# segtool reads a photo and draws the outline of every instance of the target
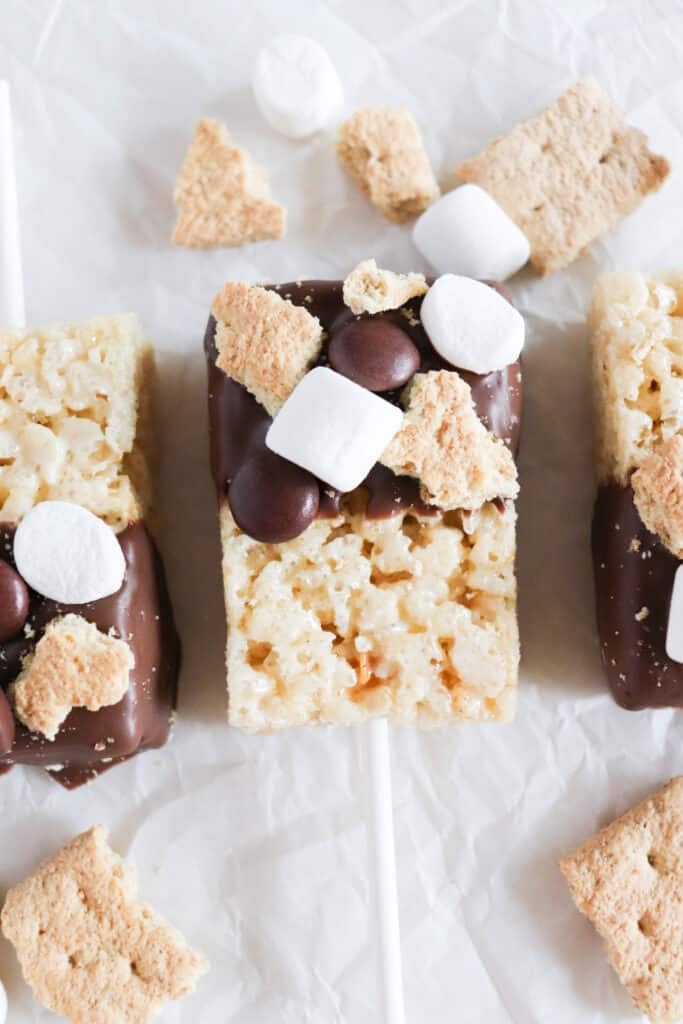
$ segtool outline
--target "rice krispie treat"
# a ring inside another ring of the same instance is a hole
[[[344,166],[356,179],[373,204],[391,221],[402,222],[418,215],[439,196],[439,188],[426,153],[418,126],[410,113],[403,108],[364,108],[357,111],[342,125],[337,146],[338,157]]]
[[[306,281],[263,288],[229,283],[215,298],[205,337],[208,368],[212,466],[219,502],[228,631],[227,660],[230,723],[252,732],[267,732],[305,723],[350,723],[376,716],[428,725],[459,720],[508,720],[514,713],[519,653],[516,617],[515,540],[516,453],[522,400],[519,362],[479,374],[455,370],[434,349],[419,317],[426,285],[411,274],[412,299],[399,305],[381,300],[383,285],[368,291],[382,311],[357,315],[344,301],[359,302],[359,275],[354,271],[346,282]],[[397,283],[375,266],[371,278]],[[481,287],[498,302],[505,302],[494,290]]]
[[[544,276],[569,265],[590,242],[604,234],[638,206],[645,196],[659,188],[670,172],[666,158],[650,153],[644,133],[626,123],[623,116],[597,82],[589,78],[573,85],[544,112],[489,143],[482,153],[459,164],[455,170],[462,181],[483,187],[522,230],[531,244],[531,262]]]
[[[592,337],[596,432],[595,453],[598,486],[593,523],[593,552],[597,615],[603,664],[615,698],[624,708],[683,706],[683,665],[674,651],[676,636],[683,636],[672,599],[679,562],[683,552],[683,274],[656,277],[634,272],[606,274],[596,282],[589,322]]]
[[[658,792],[616,820],[562,861],[560,865],[578,909],[587,916],[604,941],[610,962],[639,1010],[654,1022],[675,1021],[683,1017],[683,914],[683,777],[677,777]]]
[[[189,947],[181,935],[147,905],[136,900],[137,884],[135,872],[107,845],[107,830],[99,825],[78,836],[8,892],[0,919],[3,935],[14,945],[25,979],[41,1003],[74,1024],[146,1024],[154,1020],[165,1003],[191,993],[209,964]]]
[[[69,789],[143,749],[166,742],[176,694],[180,652],[162,566],[147,523],[154,520],[151,485],[153,353],[136,316],[126,315],[59,324],[43,331],[0,329],[0,771],[18,763],[42,766]]]
[[[249,242],[280,238],[285,234],[286,210],[272,200],[267,176],[264,170],[254,162],[245,150],[233,144],[225,127],[212,119],[204,118],[197,123],[195,133],[175,186],[174,198],[179,210],[172,238],[173,243],[190,248],[230,247]]]

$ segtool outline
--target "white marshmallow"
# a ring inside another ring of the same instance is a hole
[[[62,501],[46,501],[37,505],[26,515],[17,528],[14,540],[14,556],[17,569],[27,584],[41,595],[63,604],[82,604],[101,599],[118,591],[123,581],[126,565],[122,550],[116,535],[110,526],[82,506]]]
[[[435,350],[454,367],[481,374],[501,369],[517,360],[524,344],[525,332],[524,320],[518,311],[492,287],[467,277],[446,274],[438,278],[428,291],[423,301],[420,314],[423,326]]]
[[[8,1006],[6,992],[1,980],[0,982],[0,1024],[5,1024]]]
[[[683,565],[679,565],[675,574],[669,612],[665,645],[666,654],[670,659],[679,663],[683,663]]]
[[[266,436],[266,446],[277,454],[307,470],[329,485],[343,492],[350,492],[362,482],[400,427],[403,417],[401,410],[347,378],[326,367],[317,367],[309,372],[295,388],[275,418]]]
[[[252,77],[252,87],[256,102],[263,116],[274,129],[291,138],[304,138],[328,126],[340,112],[343,102],[343,92],[341,82],[327,52],[314,40],[306,36],[287,34],[274,39],[258,53]]]
[[[481,187],[471,184],[465,184],[445,194],[428,208],[416,221],[413,231],[413,241],[423,256],[440,274],[454,273],[480,279],[504,280],[525,265],[530,255],[530,246],[527,237],[491,196]]]

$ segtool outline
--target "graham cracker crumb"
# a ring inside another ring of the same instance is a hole
[[[380,108],[364,108],[357,111],[342,125],[337,147],[338,157],[347,170],[355,177],[372,202],[390,221],[402,222],[418,215],[439,196],[439,188],[435,178],[416,122],[406,109],[384,107]]]
[[[482,424],[473,405],[470,387],[455,371],[435,371],[416,374],[404,393],[405,417],[401,428],[383,454],[381,461],[396,473],[419,478],[422,499],[443,509],[475,509],[496,498],[515,498],[518,492],[517,474],[513,457],[503,442],[491,434]]]
[[[544,276],[569,265],[592,240],[608,231],[638,206],[647,194],[659,188],[670,172],[668,160],[650,152],[644,132],[626,124],[624,117],[596,81],[589,79],[576,83],[539,116],[522,123],[506,135],[493,140],[480,155],[459,164],[455,170],[460,180],[484,187],[526,234],[531,244],[531,262]]]
[[[126,642],[100,632],[94,624],[75,614],[71,613],[50,622],[32,654],[25,659],[23,668],[11,689],[15,712],[24,725],[33,732],[40,732],[50,741],[54,740],[61,725],[74,707],[83,707],[93,711],[119,703],[128,688],[134,661],[133,653]]]
[[[356,315],[366,313],[373,314],[399,308],[414,297],[422,295],[429,289],[423,274],[418,273],[400,274],[378,268],[375,259],[368,259],[358,264],[345,279],[343,287],[343,297],[345,305]]]
[[[212,312],[217,322],[215,340],[218,351],[217,366],[249,390],[271,415],[275,414],[317,358],[322,344],[322,329],[319,321],[304,308],[293,304],[274,291],[241,283],[228,282],[216,296],[212,305]]]
[[[683,902],[683,777],[678,777],[651,797],[612,823],[562,861],[560,865],[578,909],[587,916],[605,942],[609,959],[638,1009],[653,1021],[674,1021],[683,1016],[683,921],[680,908]]]
[[[76,1024],[149,1024],[166,1002],[189,994],[208,967],[206,960],[188,947],[181,935],[145,904],[137,901],[135,872],[107,846],[107,829],[98,825],[72,840],[24,881],[9,890],[1,916],[2,933],[14,945],[25,977],[40,1003]]]
[[[683,558],[683,436],[678,434],[658,444],[631,477],[635,503],[641,518],[648,530],[658,535],[667,548],[679,559]]]
[[[212,119],[204,118],[197,123],[195,133],[175,186],[174,197],[179,209],[178,218],[172,237],[174,243],[190,248],[206,248],[220,246],[236,246],[246,242],[281,238],[285,234],[286,210],[272,200],[265,171],[253,161],[245,150],[233,144],[225,127]]]

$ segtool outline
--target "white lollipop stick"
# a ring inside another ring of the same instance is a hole
[[[0,81],[0,239],[1,253],[0,280],[0,324],[19,328],[25,326],[25,310],[17,196],[12,121],[9,86],[6,81]]]
[[[365,757],[369,779],[370,810],[369,833],[369,845],[373,868],[372,880],[380,945],[380,958],[383,1005],[382,1024],[404,1024],[405,1018],[395,853],[390,752],[388,726],[385,719],[375,719],[362,729]]]

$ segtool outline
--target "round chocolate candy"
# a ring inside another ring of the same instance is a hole
[[[416,373],[420,364],[420,353],[408,335],[388,319],[378,317],[371,319],[354,320],[335,333],[330,342],[328,356],[332,368],[363,387],[374,392],[389,391],[402,386]]]
[[[18,634],[27,620],[29,609],[29,593],[27,585],[22,578],[7,562],[0,560],[0,643],[5,642]]]
[[[229,488],[228,499],[232,513],[240,529],[253,538],[263,543],[280,543],[297,537],[309,526],[318,512],[320,496],[318,481],[312,474],[268,450],[261,450],[250,458],[240,467]]]

